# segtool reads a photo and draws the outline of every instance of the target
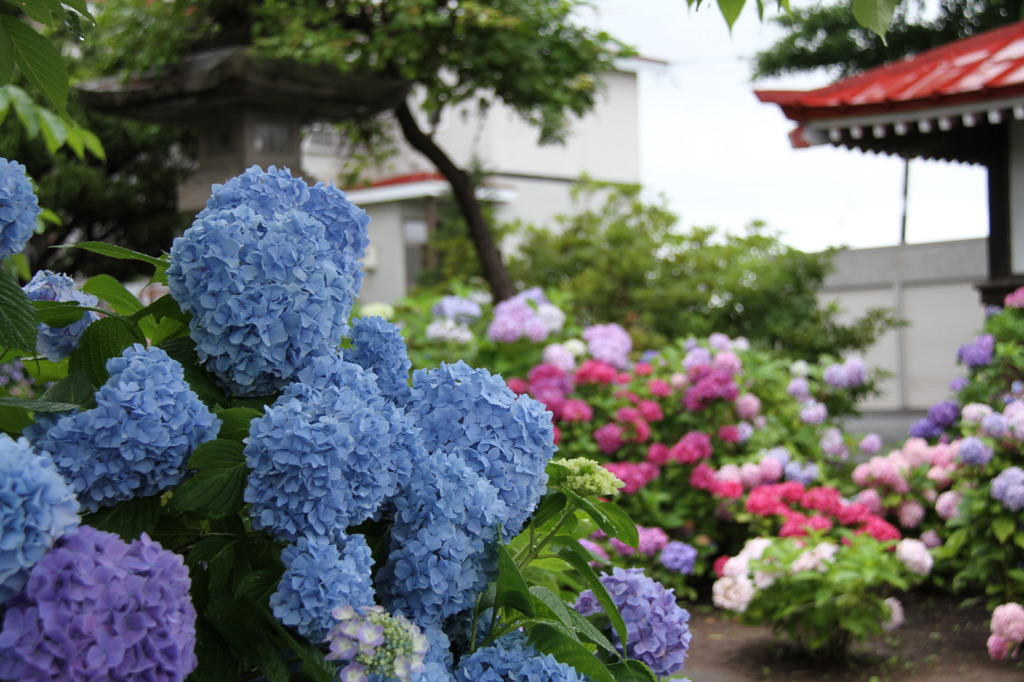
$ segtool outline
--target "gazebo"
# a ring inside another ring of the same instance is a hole
[[[914,158],[963,162],[984,165],[988,171],[989,228],[988,249],[988,279],[977,284],[985,304],[1001,304],[1005,294],[1024,284],[1024,22],[1018,22],[918,54],[894,64],[878,67],[813,91],[756,90],[756,95],[763,102],[776,104],[798,126],[789,135],[795,148],[825,144]]]

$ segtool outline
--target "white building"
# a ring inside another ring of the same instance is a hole
[[[643,59],[621,61],[619,69],[606,75],[603,90],[594,109],[585,117],[575,120],[564,145],[538,146],[536,130],[525,123],[510,108],[494,105],[483,116],[470,109],[447,110],[435,128],[434,139],[461,168],[480,167],[487,175],[479,196],[494,203],[494,219],[501,222],[517,220],[550,227],[554,216],[571,212],[570,187],[585,174],[598,181],[637,184],[640,180],[638,105],[638,68],[662,68],[664,63]],[[405,295],[422,265],[427,241],[438,220],[437,201],[448,193],[448,185],[425,157],[406,145],[383,167],[370,171],[368,187],[346,191],[350,199],[370,214],[370,247],[365,262],[366,275],[360,299],[366,302],[391,302]],[[344,160],[338,156],[338,142],[331,132],[322,131],[309,134],[303,145],[303,174],[311,178],[330,180],[341,177]],[[514,248],[514,244],[503,244],[504,249]]]

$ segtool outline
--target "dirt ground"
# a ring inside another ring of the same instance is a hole
[[[857,645],[849,663],[825,666],[813,663],[780,640],[773,639],[770,628],[744,626],[713,607],[699,605],[690,609],[692,640],[684,674],[696,682],[742,682],[765,681],[808,682],[1020,682],[1024,679],[1024,662],[992,661],[987,655],[986,642],[989,635],[989,614],[983,605],[962,608],[960,599],[944,596],[916,594],[904,599],[906,621],[900,629],[888,636]]]

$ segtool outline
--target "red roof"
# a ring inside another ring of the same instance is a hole
[[[798,122],[869,115],[910,113],[945,107],[984,103],[1024,96],[1024,21],[1022,21],[942,46],[892,64],[874,68],[826,87],[810,91],[783,91],[761,90],[754,91],[762,102],[778,104],[787,117]]]

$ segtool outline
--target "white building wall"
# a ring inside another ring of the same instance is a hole
[[[403,231],[403,206],[398,203],[387,203],[366,207],[372,218],[368,230],[370,245],[367,258],[364,262],[365,277],[359,299],[361,303],[380,302],[392,302],[405,295],[407,290],[405,267],[405,247]]]

